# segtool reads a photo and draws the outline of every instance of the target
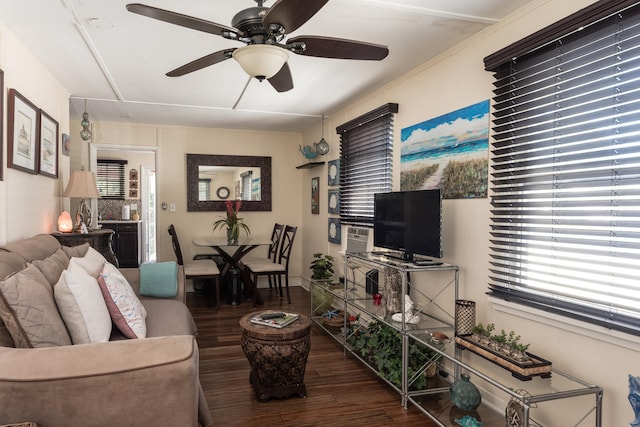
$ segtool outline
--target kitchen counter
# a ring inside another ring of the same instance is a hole
[[[143,221],[141,220],[119,220],[113,219],[115,220],[100,220],[99,219],[98,224],[105,224],[124,223],[140,223]]]

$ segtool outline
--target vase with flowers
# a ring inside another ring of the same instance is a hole
[[[241,229],[245,232],[247,236],[250,234],[250,228],[244,223],[243,218],[238,217],[238,214],[242,205],[242,200],[226,200],[226,216],[214,222],[213,227],[214,231],[220,228],[226,227],[227,235],[227,241],[229,245],[234,245],[238,243],[239,233]]]

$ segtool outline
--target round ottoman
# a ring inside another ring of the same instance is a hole
[[[309,317],[299,314],[299,319],[281,329],[252,323],[249,320],[262,312],[253,312],[242,317],[239,322],[242,330],[241,346],[251,366],[250,381],[254,388],[259,401],[265,401],[271,398],[283,399],[295,395],[306,398],[306,389],[304,383],[304,375],[308,356],[311,344],[310,337],[311,322]]]

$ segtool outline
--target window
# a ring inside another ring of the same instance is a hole
[[[112,199],[125,200],[125,166],[128,162],[125,160],[98,159],[97,164],[97,185],[101,198],[106,199]]]
[[[392,183],[393,114],[398,112],[398,104],[390,103],[357,118],[340,126],[336,130],[340,137],[341,145],[340,168],[340,215],[342,224],[373,225],[373,202],[375,193],[392,191]]]
[[[204,201],[211,200],[211,193],[210,189],[211,185],[211,179],[206,179],[200,178],[198,181],[198,200],[200,201]]]
[[[248,171],[240,174],[242,182],[242,189],[241,200],[252,200],[251,196],[252,190],[252,171]]]
[[[492,211],[490,293],[496,296],[640,336],[640,7],[629,1],[600,1],[570,17],[485,59],[486,68],[495,73],[494,132],[492,147]]]

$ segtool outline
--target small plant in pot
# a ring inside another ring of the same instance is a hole
[[[310,268],[312,270],[312,274],[311,278],[315,280],[324,280],[331,281],[334,273],[333,266],[334,258],[329,255],[325,255],[321,253],[314,253],[314,258],[311,263]]]
[[[325,286],[331,283],[334,271],[333,270],[333,264],[334,258],[329,255],[325,255],[321,253],[315,253],[312,261],[310,267],[312,274],[311,278],[316,282],[325,282]],[[314,305],[314,314],[320,315],[332,309],[333,298],[333,294],[320,286],[313,286],[312,289]]]

